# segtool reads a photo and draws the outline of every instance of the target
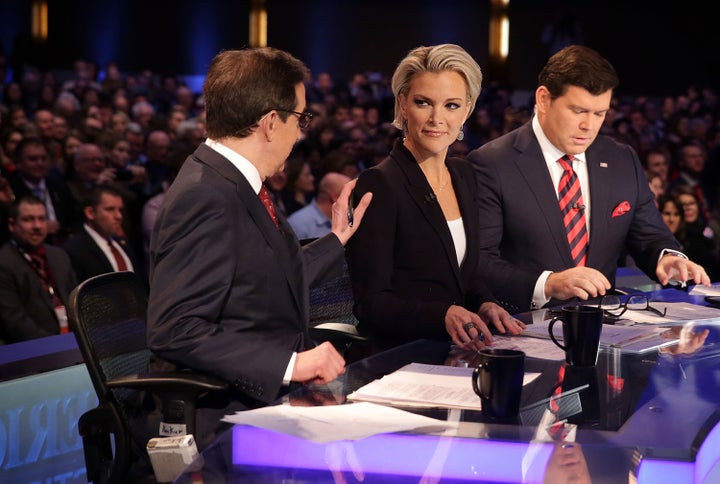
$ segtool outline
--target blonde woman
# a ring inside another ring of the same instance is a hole
[[[463,138],[463,125],[472,112],[480,92],[482,76],[480,68],[467,52],[457,45],[444,44],[413,49],[399,64],[392,79],[392,87],[395,98],[395,126],[403,130],[403,138],[397,141],[388,158],[360,175],[355,191],[356,200],[368,191],[373,193],[374,201],[367,213],[363,225],[346,248],[355,299],[355,311],[360,331],[390,345],[421,338],[448,339],[463,347],[479,349],[492,342],[491,325],[501,333],[518,334],[525,326],[495,303],[493,296],[481,281],[477,270],[478,220],[475,180],[472,167],[465,160],[447,158],[448,148],[454,141]]]

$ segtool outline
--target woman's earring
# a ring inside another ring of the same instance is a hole
[[[456,139],[459,141],[461,141],[463,140],[465,136],[462,127],[461,127]]]

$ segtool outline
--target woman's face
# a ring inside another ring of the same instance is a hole
[[[110,159],[113,166],[120,167],[124,167],[128,164],[130,160],[129,149],[129,144],[126,140],[121,140],[116,143],[111,151],[110,155]]]
[[[418,74],[411,80],[409,91],[399,99],[403,118],[406,120],[407,130],[405,145],[419,161],[438,155],[444,157],[448,148],[457,138],[458,134],[469,114],[470,105],[467,101],[467,89],[464,79],[459,73],[453,71],[427,72]]]
[[[699,213],[699,209],[697,201],[692,195],[683,194],[678,197],[682,205],[684,213],[684,217],[685,221],[689,223],[695,223],[698,219]]]
[[[676,233],[680,225],[682,218],[680,213],[674,202],[667,200],[661,208],[661,212],[663,220],[666,225],[674,235]]]
[[[309,163],[304,163],[299,176],[296,182],[296,189],[304,193],[309,193],[314,191],[314,177],[311,171]]]

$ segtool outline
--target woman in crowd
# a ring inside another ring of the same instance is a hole
[[[720,276],[720,227],[716,220],[706,220],[701,212],[698,197],[693,188],[689,186],[679,186],[672,192],[681,205],[684,217],[684,233],[682,239],[678,238],[683,247],[683,251],[688,257],[702,265],[710,277],[712,281],[717,281]]]
[[[282,198],[285,209],[288,216],[308,204],[312,199],[315,189],[315,178],[311,170],[310,164],[303,158],[299,157],[295,158],[291,157],[286,163],[287,183],[283,192]]]
[[[476,187],[473,169],[466,161],[447,157],[448,148],[455,140],[463,138],[463,124],[471,113],[479,94],[482,77],[479,66],[461,47],[450,44],[415,48],[401,61],[392,79],[392,87],[395,98],[395,126],[402,129],[404,138],[396,142],[388,158],[360,175],[355,191],[356,201],[368,191],[373,193],[374,201],[346,251],[355,297],[355,311],[360,331],[386,344],[395,344],[419,338],[448,339],[463,347],[479,349],[492,342],[489,325],[501,333],[518,334],[525,327],[497,304],[477,273],[479,224],[475,197]]]
[[[678,241],[682,243],[682,239],[684,239],[684,215],[682,205],[676,197],[668,194],[664,194],[657,197],[658,208],[661,212],[662,218],[665,224],[670,230]]]

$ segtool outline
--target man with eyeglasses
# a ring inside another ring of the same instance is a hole
[[[217,419],[229,411],[269,404],[285,392],[291,382],[329,382],[344,373],[344,358],[327,342],[314,347],[308,332],[308,286],[333,275],[341,266],[344,246],[357,229],[372,196],[364,197],[354,211],[354,224],[349,224],[348,203],[354,181],[346,183],[333,207],[331,233],[301,248],[294,232],[263,188],[263,181],[283,169],[283,164],[312,116],[305,112],[305,65],[287,53],[271,48],[222,51],[212,60],[203,89],[206,104],[207,140],[188,157],[167,192],[152,233],[150,247],[150,288],[148,322],[148,344],[157,356],[179,367],[190,368],[219,377],[232,385],[227,406],[212,414]],[[211,414],[197,419],[213,422]],[[209,435],[197,438],[201,447]]]

